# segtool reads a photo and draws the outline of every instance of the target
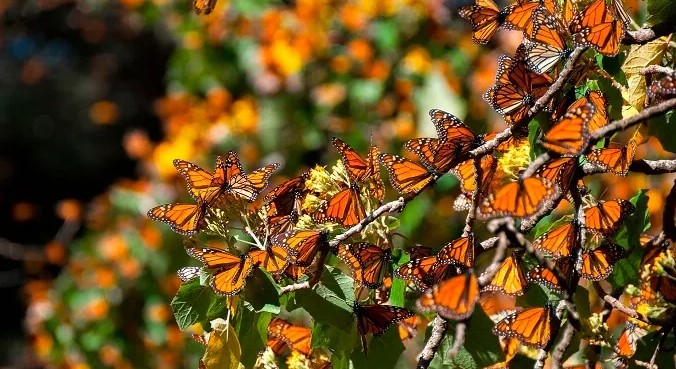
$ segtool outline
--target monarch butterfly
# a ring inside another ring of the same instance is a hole
[[[567,34],[557,19],[550,12],[539,12],[535,14],[533,22],[534,23],[533,34],[531,38],[534,42],[530,43],[526,46],[526,58],[528,66],[536,73],[541,74],[546,73],[555,67],[559,61],[570,56],[572,49],[568,48],[564,38]]]
[[[305,274],[307,268],[296,265],[289,263],[283,273],[283,275],[289,278],[295,282],[299,280],[301,276]]]
[[[638,341],[639,340],[649,333],[648,331],[628,321],[621,333],[616,343],[611,362],[616,367],[622,368],[627,366],[626,360],[634,355],[637,349]]]
[[[415,315],[405,319],[398,322],[399,328],[399,334],[402,341],[407,341],[415,337],[419,325],[422,324],[422,320],[419,316]]]
[[[593,281],[597,281],[602,280],[609,276],[612,272],[614,264],[620,259],[624,257],[625,253],[624,249],[620,246],[608,243],[600,246],[593,250],[582,251],[578,256],[575,267],[583,278]]]
[[[501,11],[495,3],[491,0],[476,0],[476,4],[468,6],[462,7],[459,11],[460,16],[469,21],[472,26],[473,33],[472,38],[473,42],[481,44],[486,44],[493,36],[500,27],[506,24],[508,28],[523,30],[527,35],[532,27],[532,14],[542,4],[553,13],[554,9],[554,4],[552,0],[537,1],[531,2],[524,1],[508,7]]]
[[[290,263],[301,267],[306,267],[310,265],[314,259],[317,253],[320,249],[328,247],[328,233],[324,231],[310,230],[295,230],[284,233],[274,236],[272,240],[274,244],[278,245],[287,250],[290,256]]]
[[[268,337],[277,338],[281,340],[293,351],[297,351],[307,356],[309,356],[311,352],[311,329],[306,327],[293,325],[282,319],[275,317],[270,322],[267,329]]]
[[[383,249],[375,245],[368,243],[355,243],[341,246],[337,249],[337,256],[351,269],[354,280],[358,283],[365,286],[370,289],[376,289],[382,284],[381,280],[383,275],[387,268],[390,258],[391,249]]]
[[[299,219],[299,215],[296,210],[292,210],[289,214],[279,215],[268,215],[260,230],[259,229],[259,234],[275,235],[277,234],[292,231]],[[264,228],[267,227],[267,230]]]
[[[532,242],[532,246],[537,250],[545,253],[555,259],[571,256],[573,250],[577,243],[579,232],[574,222],[570,222],[562,225],[548,231],[540,236]]]
[[[652,240],[652,236],[642,235],[641,238],[641,245],[646,248],[640,265],[643,266],[649,265],[652,269],[658,256],[667,259],[674,257],[674,252],[669,242],[659,244],[652,242],[648,244],[647,242]],[[647,282],[651,290],[661,293],[665,300],[672,303],[676,302],[676,282],[673,273],[665,275],[658,275],[651,273],[648,278]]]
[[[281,338],[268,335],[268,340],[267,338],[266,346],[270,348],[276,356],[281,356],[286,350],[288,346],[286,344]]]
[[[172,230],[177,233],[183,235],[194,235],[202,226],[202,220],[210,204],[202,201],[197,204],[188,204],[176,203],[160,205],[149,210],[147,215],[150,219],[163,222],[169,224]]]
[[[263,250],[256,248],[250,249],[247,253],[251,258],[256,266],[258,266],[264,269],[271,274],[276,275],[283,273],[288,264],[288,252],[282,246],[274,245],[269,245]]]
[[[551,76],[544,74],[540,75],[533,72],[528,68],[525,60],[526,54],[525,45],[521,45],[513,58],[505,56],[500,59],[498,69],[496,85],[490,88],[483,96],[484,100],[488,102],[505,120],[508,124],[513,125],[521,120],[526,116],[528,111],[538,98],[544,95],[549,87],[554,82]]]
[[[546,12],[553,15],[556,11],[556,5],[554,0],[541,0],[539,1],[519,1],[515,4],[509,7],[509,13],[506,19],[506,24],[507,28],[522,30],[527,37],[532,37],[534,33],[535,22],[534,21],[538,13]]]
[[[358,331],[361,337],[362,345],[365,353],[367,352],[366,339],[366,335],[370,333],[377,337],[381,336],[392,324],[414,316],[413,312],[405,308],[387,305],[380,305],[376,304],[368,305],[361,305],[355,300],[353,310],[357,318],[357,325]]]
[[[432,254],[432,248],[418,245],[407,248],[406,250],[409,254],[409,256],[411,260],[429,256],[433,255]]]
[[[251,201],[255,200],[259,193],[267,186],[270,175],[277,169],[279,165],[274,163],[258,169],[247,175],[243,174],[241,164],[237,155],[234,151],[229,151],[224,163],[219,155],[216,164],[216,169],[212,185],[219,185],[222,192],[227,192],[244,199]]]
[[[188,266],[189,267],[184,267],[180,268],[177,272],[177,274],[179,278],[182,282],[187,282],[199,276],[201,268],[200,267]]]
[[[653,80],[648,88],[648,96],[650,100],[661,100],[667,97],[671,97],[676,95],[676,75],[668,74],[660,79]]]
[[[450,275],[454,274],[455,270],[450,264],[440,262],[436,256],[430,256],[412,260],[402,265],[395,270],[395,276],[398,278],[412,281],[419,290],[424,291],[428,289],[434,284],[445,279]]]
[[[563,293],[564,289],[561,285],[559,280],[555,273],[551,270],[539,265],[535,265],[527,274],[527,278],[529,282],[543,285],[549,289],[555,292],[559,293]]]
[[[558,191],[553,187],[549,181],[543,178],[530,177],[523,179],[521,178],[514,182],[509,183],[495,190],[490,194],[486,198],[479,208],[480,215],[485,218],[499,216],[528,217],[538,213],[545,204],[556,196]]]
[[[216,6],[217,0],[193,0],[193,7],[196,14],[199,15],[203,13],[206,15],[210,14]]]
[[[516,355],[520,346],[519,341],[516,339],[510,338],[500,339],[500,345],[506,359],[502,362],[499,362],[490,366],[485,367],[485,369],[509,369],[509,364],[513,359]]]
[[[239,293],[244,287],[246,282],[246,278],[253,270],[254,264],[251,258],[246,254],[239,256],[230,253],[225,250],[205,247],[188,247],[187,253],[200,261],[209,269],[215,270],[210,283],[211,287],[216,293],[230,297]]]
[[[466,210],[471,207],[471,200],[473,192],[477,190],[475,178],[475,167],[474,158],[460,163],[455,167],[451,169],[451,173],[457,177],[460,183],[461,193],[454,203],[454,209],[457,211]],[[481,187],[478,196],[483,197],[491,184],[495,175],[498,162],[493,155],[486,155],[481,158],[480,164],[482,177],[481,182]]]
[[[535,176],[547,179],[552,183],[556,185],[561,192],[567,192],[574,177],[577,169],[577,159],[573,157],[562,157],[560,158],[556,158],[551,160],[538,169]]]
[[[474,237],[471,233],[470,235],[456,239],[443,247],[439,252],[437,256],[439,262],[458,265],[469,268],[474,268]]]
[[[501,337],[517,338],[524,345],[540,349],[544,349],[549,342],[551,334],[551,327],[555,318],[553,310],[549,305],[545,307],[536,307],[526,308],[520,311],[510,314],[495,324],[493,328],[493,333]]]
[[[613,16],[607,6],[605,0],[595,0],[573,18],[570,27],[574,35],[575,42],[583,46],[592,46],[600,53],[606,56],[615,56],[619,51],[620,42],[625,32],[626,28],[624,23]]]
[[[360,198],[359,188],[354,182],[347,188],[342,190],[329,199],[327,203],[317,211],[314,215],[315,220],[320,221],[328,221],[341,224],[346,227],[350,227],[356,225],[366,216],[365,211]]]
[[[490,283],[483,288],[481,292],[488,291],[498,291],[513,296],[522,296],[528,285],[528,281],[520,265],[516,254],[514,252],[512,255],[506,258],[500,266],[497,272]]]
[[[308,191],[305,186],[308,175],[308,171],[300,175],[288,180],[275,187],[271,192],[264,197],[264,202],[268,207],[268,215],[282,215],[289,214],[294,210],[299,211],[301,204],[300,204],[302,196]]]
[[[595,109],[593,105],[589,104],[585,104],[579,107],[575,106],[568,109],[566,113],[546,132],[541,142],[542,146],[548,150],[563,155],[574,156],[582,153],[586,148],[589,141],[589,123],[593,116]]]
[[[585,95],[585,99],[580,99],[580,104],[584,104],[585,100],[591,103],[595,108],[593,116],[589,123],[589,129],[590,133],[593,133],[600,128],[608,124],[609,121],[607,112],[608,110],[608,100],[602,92],[594,90],[588,90]]]
[[[440,177],[435,173],[430,171],[426,168],[414,162],[399,156],[390,154],[381,154],[379,158],[381,162],[386,168],[389,174],[391,184],[399,193],[404,194],[416,195],[438,179]]]
[[[635,211],[634,205],[629,201],[622,199],[616,199],[607,201],[600,201],[595,205],[590,207],[585,210],[585,228],[593,233],[605,236],[611,236],[615,234],[624,219]]]
[[[366,159],[362,158],[356,151],[343,141],[333,136],[332,143],[340,153],[343,164],[347,171],[350,180],[358,184],[369,183],[369,188],[377,200],[382,201],[384,197],[385,189],[380,174],[379,168],[376,161],[380,153],[379,149],[375,146],[371,146],[368,155]]]
[[[417,308],[421,312],[430,312],[434,311],[444,318],[460,320],[468,318],[474,311],[475,304],[479,298],[479,286],[477,276],[472,272],[468,272],[450,278],[434,285],[416,301]]]
[[[586,156],[590,163],[600,166],[606,171],[622,176],[626,176],[636,153],[637,147],[637,142],[631,138],[626,146],[619,148],[607,148],[593,149],[591,153]]]

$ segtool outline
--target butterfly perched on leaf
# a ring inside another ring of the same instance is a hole
[[[453,240],[442,248],[437,255],[438,261],[442,263],[454,264],[468,268],[474,268],[474,258],[475,248],[474,237],[471,233],[470,235]]]
[[[362,305],[355,301],[353,311],[357,319],[357,327],[362,341],[362,345],[365,353],[367,352],[366,339],[366,335],[371,334],[377,337],[383,335],[388,328],[394,323],[398,322],[416,315],[413,312],[405,308],[388,305],[370,304],[372,305]]]
[[[384,200],[385,189],[380,174],[378,163],[378,159],[380,152],[377,146],[372,145],[369,150],[367,157],[363,158],[355,150],[342,140],[334,137],[331,142],[341,155],[342,162],[348,174],[350,181],[360,186],[366,185],[373,197],[379,201]]]
[[[314,259],[316,255],[321,249],[328,248],[328,233],[323,231],[313,230],[294,230],[286,233],[279,234],[273,237],[273,244],[278,245],[287,250],[291,264],[302,267],[306,267],[310,265]]]
[[[622,199],[617,199],[606,201],[600,201],[595,205],[586,208],[584,212],[585,216],[585,229],[599,235],[608,237],[612,236],[616,233],[624,219],[635,211],[634,205],[629,201]]]
[[[253,271],[254,263],[252,259],[246,254],[239,256],[233,254],[225,250],[221,249],[205,247],[188,247],[186,250],[188,254],[202,262],[204,266],[213,272],[210,283],[211,287],[216,293],[227,296],[233,296],[239,293],[245,286],[247,276]]]
[[[614,13],[607,5],[605,0],[595,0],[574,17],[570,25],[570,29],[573,34],[574,41],[579,45],[592,47],[605,56],[615,56],[619,51],[620,42],[626,31],[626,27],[623,21],[615,17]]]
[[[589,124],[593,117],[595,112],[595,106],[589,103],[579,105],[574,103],[556,123],[549,128],[540,142],[543,147],[550,151],[561,155],[570,156],[578,155],[585,151],[590,138],[589,129]]]
[[[528,286],[528,281],[522,269],[519,256],[518,258],[515,252],[513,253],[502,262],[491,282],[482,288],[482,292],[488,291],[499,292],[513,296],[522,296]]]
[[[387,269],[390,258],[391,249],[383,249],[373,244],[363,242],[361,243],[355,243],[339,246],[336,254],[352,271],[352,276],[356,283],[363,285],[370,289],[375,289],[381,286],[382,282],[382,278]]]
[[[311,352],[311,329],[306,327],[294,325],[280,318],[274,317],[267,326],[268,339],[273,338],[281,341],[293,351],[297,351],[308,357]],[[272,350],[276,352],[274,346]]]
[[[543,178],[530,177],[528,178],[519,178],[517,181],[506,184],[490,193],[480,205],[479,210],[481,217],[486,218],[500,216],[509,216],[522,218],[532,216],[536,214],[551,200],[558,194],[558,190],[547,180]]]
[[[443,262],[436,256],[430,256],[412,260],[398,267],[395,271],[395,277],[402,279],[412,281],[417,288],[422,291],[428,290],[432,285],[437,283],[456,273],[456,267],[448,262]]]
[[[420,312],[436,312],[441,316],[447,319],[463,320],[467,318],[473,313],[475,305],[479,298],[479,286],[477,276],[472,272],[467,272],[450,278],[434,285],[419,298],[416,303],[417,307]]]
[[[556,319],[552,306],[548,306],[542,307],[530,307],[508,315],[504,318],[496,323],[493,328],[493,333],[501,337],[517,338],[524,345],[536,348],[543,349],[547,346],[551,337],[551,331]]]
[[[607,278],[612,272],[614,264],[620,259],[625,256],[625,250],[620,246],[609,243],[605,243],[592,250],[586,250],[579,253],[575,266],[582,278],[593,281],[598,281]]]

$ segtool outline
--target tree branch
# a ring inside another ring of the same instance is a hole
[[[622,44],[644,44],[651,41],[663,36],[673,33],[676,29],[676,24],[670,23],[662,23],[653,26],[650,28],[645,28],[634,31],[630,31],[626,32],[622,40]]]
[[[568,347],[571,343],[573,336],[574,338],[575,330],[569,321],[565,327],[561,339],[557,343],[554,348],[552,354],[551,369],[558,369],[562,368],[563,356]]]
[[[446,320],[437,315],[434,320],[433,325],[432,332],[421,353],[418,360],[417,369],[425,369],[429,366],[445,335],[448,324]]]
[[[589,143],[589,145],[592,145],[602,138],[608,136],[613,133],[620,131],[642,122],[652,117],[666,112],[676,107],[676,98],[672,98],[655,105],[646,108],[637,114],[625,119],[613,121],[606,125],[596,130],[591,136]]]

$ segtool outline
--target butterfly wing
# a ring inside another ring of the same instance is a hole
[[[424,312],[436,311],[441,316],[447,319],[451,319],[460,320],[468,318],[474,310],[475,305],[479,298],[479,286],[477,276],[473,273],[466,273],[452,277],[435,285],[422,296],[416,302],[419,311]]]
[[[513,313],[507,316],[496,324],[493,329],[493,333],[499,336],[504,337],[516,338],[523,344],[532,347],[543,349],[547,346],[551,335],[552,315],[552,309],[549,307],[534,307],[532,308],[527,308],[519,312]]]
[[[172,162],[176,168],[185,180],[187,184],[188,191],[191,197],[197,201],[210,202],[220,194],[221,189],[218,180],[215,180],[214,175],[198,166],[185,160],[176,159]]]
[[[605,0],[595,0],[586,7],[582,12],[575,16],[571,23],[571,30],[578,35],[574,38],[577,43],[583,46],[592,46],[600,53],[606,56],[615,56],[619,51],[620,42],[625,32],[626,28],[624,23],[613,16],[610,10],[607,6]]]
[[[474,247],[475,247],[473,234],[468,236],[456,239],[443,247],[439,252],[437,256],[440,263],[448,263],[462,266],[470,268],[474,267]]]
[[[635,211],[634,205],[629,201],[622,199],[614,199],[616,200],[602,201],[594,206],[590,207],[585,210],[585,228],[594,233],[606,236],[611,236],[615,234],[624,219]]]
[[[509,257],[505,258],[491,282],[482,289],[482,292],[487,291],[495,291],[504,293],[513,296],[522,296],[528,286],[528,281],[515,254],[513,254]]]
[[[589,131],[589,123],[593,116],[595,109],[593,105],[588,103],[579,107],[571,108],[547,131],[541,143],[548,150],[559,154],[572,156],[581,154],[586,148],[590,138]]]
[[[382,335],[392,324],[414,316],[413,312],[405,308],[387,305],[380,305],[376,304],[370,305],[363,305],[355,304],[354,310],[357,317],[358,327],[359,334],[363,336],[370,333],[374,334],[377,337]]]
[[[329,200],[325,212],[324,210],[323,216],[320,216],[320,220],[327,220],[341,224],[346,227],[351,227],[359,223],[366,216],[365,211],[360,198],[359,189],[355,184],[349,188],[340,191]]]
[[[288,264],[288,253],[282,246],[274,245],[269,246],[264,250],[253,248],[247,252],[254,264],[264,269],[271,274],[276,275],[283,273]]]
[[[512,182],[503,186],[491,193],[479,207],[480,213],[483,217],[503,216],[528,217],[537,214],[548,200],[554,198],[558,191],[545,179],[534,177],[530,177]]]
[[[189,267],[184,267],[180,268],[177,272],[177,274],[179,278],[182,282],[187,282],[199,276],[201,268],[200,267],[188,266]]]
[[[580,274],[581,277],[592,281],[597,281],[605,279],[612,273],[613,267],[617,260],[621,259],[625,253],[623,248],[614,244],[604,244],[593,250],[581,252],[577,259],[576,268]]]
[[[206,209],[206,204],[197,204],[199,205],[189,204],[174,203],[161,205],[153,208],[148,211],[147,215],[150,219],[163,222],[169,224],[172,230],[177,233],[188,236],[196,233],[202,225],[201,222],[204,216]]]
[[[273,238],[273,243],[278,244],[287,250],[291,257],[290,262],[297,266],[306,267],[311,264],[320,248],[328,246],[327,233],[321,231],[311,230],[297,230],[278,235]]]
[[[338,248],[337,256],[344,262],[345,262],[352,271],[355,282],[365,286],[370,289],[375,289],[381,286],[381,280],[389,259],[390,251],[369,243],[356,243],[342,246]]]
[[[221,249],[210,248],[206,247],[191,247],[186,250],[189,255],[199,260],[209,269],[216,269],[211,280],[211,287],[216,293],[228,296],[232,296],[240,292],[244,287],[246,279],[253,269],[254,264],[251,258],[247,255],[237,256]]]
[[[428,289],[434,284],[441,281],[451,274],[453,270],[450,264],[440,262],[436,256],[429,256],[418,259],[412,260],[402,265],[395,270],[395,277],[411,281],[412,281],[419,290],[424,291]]]
[[[500,19],[500,10],[492,0],[476,0],[476,4],[463,7],[459,10],[459,15],[463,18],[470,22],[473,31],[472,38],[473,42],[481,44],[486,44],[491,39],[502,23]]]
[[[576,244],[578,233],[574,223],[567,223],[546,232],[532,242],[532,246],[537,250],[545,253],[555,259],[557,259],[570,256],[572,251]]]
[[[527,277],[528,281],[532,283],[536,283],[542,285],[555,292],[559,293],[563,293],[563,289],[555,273],[551,270],[539,265],[535,265],[528,273]]]
[[[428,172],[428,169],[407,159],[396,155],[388,154],[381,154],[379,158],[381,162],[386,168],[389,174],[391,184],[399,193],[404,194],[416,195],[423,190],[430,184],[437,179],[436,174]]]

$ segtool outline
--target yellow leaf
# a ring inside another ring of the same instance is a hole
[[[227,323],[224,319],[218,318],[211,322],[213,330],[210,332],[205,353],[202,360],[206,369],[236,369],[240,366],[241,348],[236,333],[231,325]]]
[[[642,45],[632,45],[627,56],[621,68],[624,72],[626,76],[628,88],[623,93],[623,97],[637,112],[643,109],[646,97],[646,90],[645,77],[639,73],[641,69],[649,65],[660,64],[667,46],[667,39],[663,37]]]

